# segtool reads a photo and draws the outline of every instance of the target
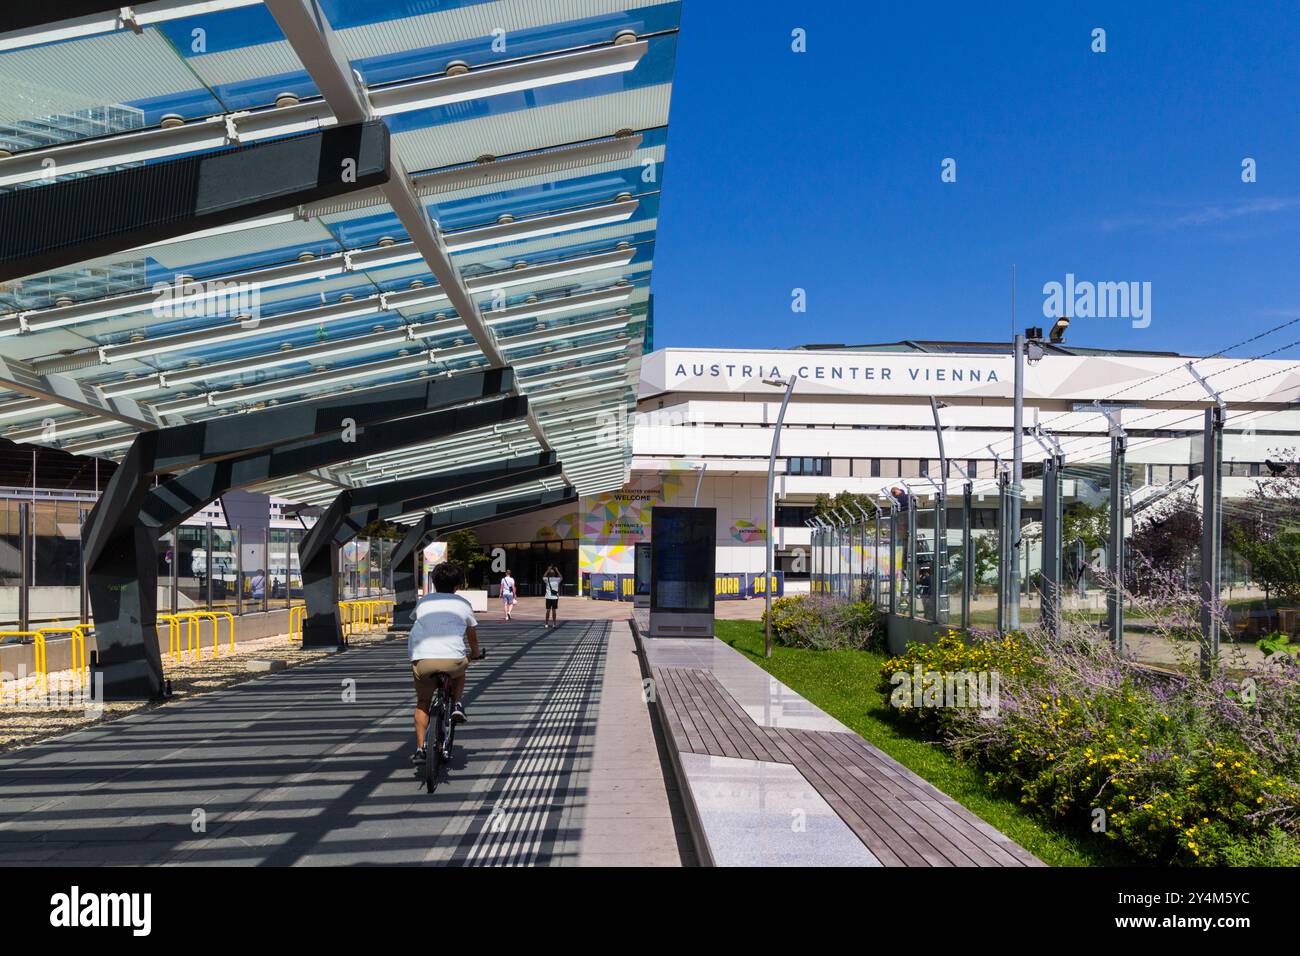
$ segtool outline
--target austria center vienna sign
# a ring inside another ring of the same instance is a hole
[[[873,353],[857,352],[678,350],[670,349],[648,355],[643,370],[642,395],[663,391],[771,391],[762,380],[787,379],[791,374],[797,377],[796,391],[830,394],[913,395],[952,394],[1001,394],[1011,386],[1012,368],[1010,357]]]
[[[928,396],[1011,400],[1014,380],[1013,360],[1009,354],[967,352],[929,353],[886,350],[862,351],[669,349],[653,352],[643,359],[639,397],[723,393],[780,397],[780,390],[765,382],[796,376],[796,395],[924,398]],[[1052,354],[1026,366],[1024,387],[1026,400],[1063,400],[1075,403],[1106,399],[1122,388],[1128,403],[1150,400],[1205,402],[1205,390],[1185,371],[1186,356],[1118,352],[1111,354]],[[1292,362],[1262,360],[1250,363],[1225,357],[1197,359],[1197,370],[1239,401],[1293,401],[1300,384],[1300,369]]]

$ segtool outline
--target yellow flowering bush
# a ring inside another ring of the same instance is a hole
[[[951,632],[931,645],[916,645],[880,666],[882,689],[898,673],[996,670],[999,675],[997,707],[989,712],[895,701],[898,717],[937,738],[960,757],[982,766],[991,785],[1015,794],[1024,805],[1040,808],[1068,825],[1087,827],[1101,838],[1119,841],[1141,860],[1167,864],[1210,865],[1248,862],[1255,865],[1284,862],[1300,855],[1300,774],[1284,739],[1296,732],[1279,700],[1261,708],[1198,679],[1161,677],[1133,668],[1096,641],[1065,648],[1039,636],[1016,635],[989,641],[965,640]]]

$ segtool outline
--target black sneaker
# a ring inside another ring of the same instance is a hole
[[[416,765],[425,763],[427,760],[427,749],[422,747],[417,749],[411,756],[411,763]]]
[[[456,702],[453,708],[451,718],[453,723],[458,724],[467,722],[468,719],[462,702]]]

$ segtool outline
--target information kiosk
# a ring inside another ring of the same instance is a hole
[[[716,509],[692,507],[653,507],[651,519],[651,565],[649,633],[651,637],[713,637],[716,528]]]

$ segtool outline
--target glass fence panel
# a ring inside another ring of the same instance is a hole
[[[236,536],[238,540],[240,577],[239,586],[239,605],[243,613],[255,613],[261,611],[268,592],[268,570],[266,566],[266,532],[260,529],[249,529],[240,527]]]
[[[1110,467],[1107,443],[1094,441],[1089,457],[1068,457],[1062,469],[1061,493],[1062,497],[1062,618],[1065,625],[1075,627],[1104,639],[1107,616],[1107,568],[1110,552],[1109,535]]]
[[[956,626],[961,626],[962,595],[964,586],[964,569],[966,557],[963,541],[963,502],[962,495],[949,495],[945,520],[946,560],[941,570],[946,623]]]
[[[1020,504],[1020,544],[1016,599],[1020,627],[1032,627],[1039,623],[1041,615],[1042,559],[1043,527],[1041,463],[1033,462],[1025,465]]]
[[[19,623],[19,591],[21,580],[21,539],[19,502],[11,499],[0,499],[0,630],[17,630]],[[15,640],[19,638],[0,637],[0,642]]]
[[[918,500],[915,512],[915,553],[909,560],[907,571],[914,615],[929,621],[936,621],[934,576],[936,517],[932,499]]]
[[[236,569],[236,544],[235,533],[229,529],[213,527],[212,536],[212,571],[210,583],[212,609],[233,613],[236,609],[236,598],[238,585]]]

